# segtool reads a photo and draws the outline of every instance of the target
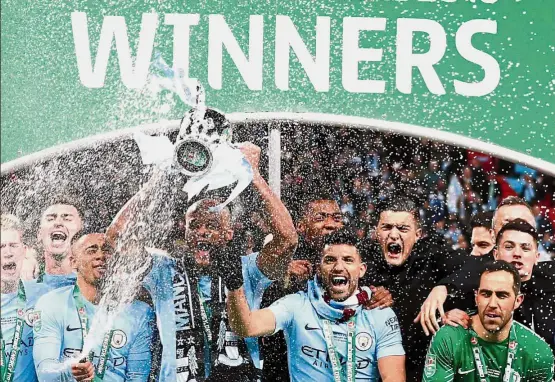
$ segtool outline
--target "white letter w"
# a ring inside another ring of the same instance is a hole
[[[154,13],[143,13],[136,58],[134,67],[130,50],[126,24],[123,16],[105,16],[103,21],[94,68],[92,62],[87,17],[85,12],[72,12],[71,17],[75,48],[80,80],[83,85],[90,88],[100,88],[104,86],[108,61],[112,46],[112,39],[114,38],[120,69],[121,79],[126,88],[142,88],[146,81],[151,60],[155,34],[158,23],[158,15]]]

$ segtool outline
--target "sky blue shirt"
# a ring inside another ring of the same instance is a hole
[[[156,311],[156,319],[163,347],[162,362],[159,381],[173,382],[177,380],[176,373],[176,346],[175,342],[176,330],[176,318],[173,291],[173,281],[175,273],[175,263],[173,259],[167,256],[154,254],[151,273],[144,280],[144,287],[151,293]],[[242,269],[245,293],[248,304],[252,310],[259,309],[263,293],[272,282],[260,271],[256,263],[258,253],[254,253],[247,256],[242,256]],[[258,342],[256,338],[245,339],[250,354],[256,367],[260,367],[260,360]],[[207,278],[201,278],[200,282],[201,294],[206,297],[211,296],[210,290],[211,286]],[[180,319],[187,321],[183,324],[188,325],[190,320],[195,318],[188,317],[188,313]]]
[[[332,323],[333,339],[334,344],[344,370],[347,357],[347,323],[336,323],[342,316],[342,310],[334,309],[323,300],[320,288],[313,279],[309,284],[308,292],[299,292],[295,294],[286,296],[272,304],[269,308],[275,315],[276,323],[276,332],[283,329],[287,343],[289,370],[291,381],[333,381],[332,365],[329,361],[326,342],[324,338],[322,318],[326,318]],[[358,307],[355,314],[356,330],[355,340],[356,356],[356,381],[378,381],[380,377],[377,365],[378,359],[388,356],[405,354],[402,344],[402,339],[396,315],[390,308],[367,310]]]
[[[13,381],[22,382],[28,382],[37,381],[33,359],[33,339],[34,307],[39,297],[47,291],[45,286],[34,281],[23,281],[26,295],[25,312],[25,323],[21,339],[21,345],[18,356]],[[17,292],[6,294],[1,294],[1,313],[0,318],[2,334],[2,338],[5,343],[5,359],[8,360],[12,350],[12,342],[15,330],[17,316],[18,302]]]
[[[74,286],[70,286],[53,290],[39,299],[35,309],[38,317],[34,324],[35,345],[33,355],[39,381],[73,381],[71,374],[70,365],[62,364],[65,360],[79,354],[82,349],[82,333],[80,320],[73,295]],[[135,301],[116,317],[111,329],[114,330],[104,378],[105,381],[148,381],[151,365],[151,354],[150,349],[154,315],[152,309],[143,302]],[[94,352],[92,362],[97,365],[106,329],[99,335],[94,337],[95,342],[92,348]],[[97,307],[86,300],[85,309],[89,320],[92,324]]]

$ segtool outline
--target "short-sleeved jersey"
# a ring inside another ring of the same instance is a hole
[[[423,380],[427,382],[441,382],[448,381],[480,382],[479,374],[476,368],[471,341],[472,335],[470,331],[460,327],[443,326],[434,336],[430,345],[426,359]],[[517,322],[513,321],[515,329],[517,346],[514,360],[512,361],[511,381],[551,382],[553,378],[553,354],[549,345],[529,329]],[[497,381],[502,382],[507,362],[509,339],[498,343],[487,342],[478,338],[478,344],[481,348],[485,365],[485,371],[489,381],[493,382]]]
[[[15,370],[13,381],[29,382],[37,380],[33,360],[33,326],[35,318],[34,309],[36,303],[40,296],[47,292],[47,288],[43,285],[34,281],[23,281],[26,297],[24,312],[25,323],[21,339],[21,344]],[[5,359],[8,360],[11,353],[13,344],[12,342],[15,331],[17,316],[17,310],[19,305],[17,292],[6,294],[1,294],[1,301],[0,318],[2,334],[2,338],[5,343]]]
[[[329,360],[326,342],[324,337],[322,317],[311,302],[309,297],[310,287],[308,291],[286,296],[272,304],[269,308],[275,315],[276,323],[276,332],[283,329],[288,348],[289,373],[291,381],[333,381],[332,365]],[[356,330],[355,338],[356,358],[356,381],[378,381],[380,377],[376,361],[382,357],[405,354],[402,344],[402,339],[397,318],[394,312],[390,308],[382,309],[365,310],[358,308],[355,316]],[[342,365],[347,361],[347,323],[330,320],[333,333],[333,341]],[[327,306],[330,311],[336,311],[340,318],[343,312]]]
[[[34,348],[34,360],[39,381],[58,381],[71,380],[70,364],[63,362],[81,353],[83,344],[83,336],[80,319],[73,295],[74,286],[70,286],[51,291],[40,298],[35,309],[37,316],[34,326],[35,343]],[[89,352],[89,359],[96,367],[100,358],[102,342],[109,329],[113,330],[104,378],[107,381],[147,381],[150,372],[151,362],[150,343],[151,345],[154,313],[151,308],[143,302],[135,301],[121,312],[114,320],[111,328],[103,328],[102,332],[90,331],[88,339],[93,336],[92,354]],[[86,301],[85,308],[89,322],[93,322],[97,307]]]
[[[44,274],[40,283],[45,285],[49,291],[64,287],[75,285],[77,277],[75,273],[72,273],[64,275],[58,275]]]
[[[186,308],[180,308],[179,301],[174,300],[173,283],[176,272],[175,261],[167,256],[154,254],[152,270],[144,281],[144,286],[152,296],[156,312],[156,318],[163,348],[162,363],[159,381],[176,381],[176,324],[189,327],[191,318]],[[244,290],[249,307],[254,310],[259,308],[264,290],[273,282],[261,272],[256,263],[258,253],[254,253],[247,256],[242,256],[242,270],[244,281]],[[260,359],[257,339],[248,337],[245,341],[255,366],[260,368]],[[200,283],[202,294],[206,300],[210,295],[211,283],[207,282],[208,278],[202,278]]]

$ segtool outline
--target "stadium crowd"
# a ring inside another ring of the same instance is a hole
[[[54,165],[89,174],[68,193],[62,180],[55,191],[25,205],[35,213],[22,216],[22,209],[3,201],[1,221],[1,381],[316,381],[553,381],[555,336],[554,187],[554,180],[529,168],[435,142],[393,135],[345,130],[331,132],[323,128],[306,135],[284,129],[283,180],[282,199],[278,198],[265,181],[260,148],[251,142],[239,146],[254,172],[253,182],[235,205],[219,209],[222,194],[209,194],[188,203],[179,194],[183,179],[156,171],[142,172],[133,154],[119,164],[130,167],[129,176],[142,181],[139,191],[113,162],[120,181],[98,182],[109,169],[102,164],[88,170],[76,159]],[[145,268],[136,287],[128,280],[136,297],[98,328],[108,284],[127,256],[135,256]],[[3,187],[27,184],[33,176],[13,174],[3,179]],[[20,195],[21,188],[14,187],[7,194],[21,203],[29,194]]]

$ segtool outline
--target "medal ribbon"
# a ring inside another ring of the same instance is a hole
[[[82,335],[81,348],[84,349],[84,343],[89,331],[89,320],[86,311],[84,299],[80,292],[79,288],[76,283],[74,288],[73,295],[82,331]],[[94,382],[102,381],[106,370],[107,362],[111,347],[111,342],[114,330],[110,330],[104,336],[99,357],[99,361],[95,371]],[[90,362],[92,362],[95,353],[91,350],[88,357]]]
[[[17,307],[17,316],[15,330],[12,339],[12,349],[6,362],[5,349],[6,346],[1,334],[1,329],[0,331],[1,353],[0,362],[0,376],[2,382],[12,382],[14,377],[18,357],[21,344],[21,339],[25,323],[25,310],[26,296],[23,283],[20,279],[19,283],[17,296],[18,300]]]
[[[210,326],[210,320],[208,307],[202,296],[199,284],[197,282],[197,291],[198,297],[200,304],[200,316],[201,316],[204,333],[209,347],[211,347],[212,341],[212,334]]]
[[[484,365],[485,365],[484,359],[481,348],[478,342],[478,337],[476,333],[473,329],[470,329],[471,336],[471,343],[474,360],[476,367],[479,376],[480,382],[488,382],[489,379],[486,374]],[[513,324],[510,331],[508,348],[508,352],[507,361],[505,369],[503,378],[503,382],[510,382],[512,366],[518,344],[516,340],[516,332],[514,324]]]
[[[355,382],[356,364],[356,350],[354,345],[356,329],[355,317],[350,317],[347,323],[347,347],[346,380],[348,382]],[[333,333],[330,321],[325,319],[323,321],[323,328],[324,336],[327,347],[328,353],[332,367],[334,382],[343,382],[342,371],[342,367],[338,357],[337,351],[333,342]]]

